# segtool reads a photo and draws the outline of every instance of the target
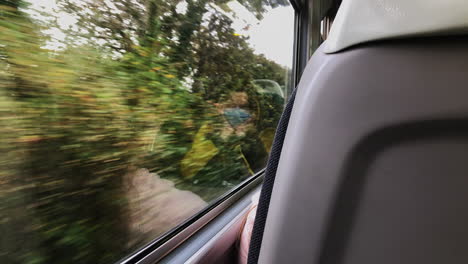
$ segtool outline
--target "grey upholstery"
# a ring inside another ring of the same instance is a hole
[[[468,263],[468,37],[439,37],[388,41],[357,46],[334,54],[325,54],[321,48],[313,56],[300,83],[284,144],[273,190],[258,263],[271,264],[289,263],[352,264],[401,264]]]

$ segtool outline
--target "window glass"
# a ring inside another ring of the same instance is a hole
[[[292,60],[294,11],[286,0],[35,0],[0,0],[0,263],[60,264],[67,263],[114,263],[179,224],[265,166],[277,123],[287,96]]]

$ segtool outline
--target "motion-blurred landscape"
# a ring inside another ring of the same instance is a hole
[[[229,14],[236,16],[226,0],[188,0],[184,1],[144,0],[57,0],[52,12],[34,8],[26,0],[0,0],[0,248],[0,263],[54,264],[73,263],[97,264],[115,262],[172,228],[200,210],[215,199],[264,167],[285,99],[290,69],[254,52],[246,37],[234,30]],[[287,1],[239,0],[240,4],[260,20],[267,11],[278,6],[288,5]],[[61,25],[63,16],[73,18],[73,25]],[[183,1],[185,10],[179,10]]]

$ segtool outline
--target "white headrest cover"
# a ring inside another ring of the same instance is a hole
[[[336,17],[329,36],[326,42],[325,52],[330,53],[336,52],[353,45],[374,40],[384,39],[399,38],[411,36],[421,36],[444,35],[464,33],[468,33],[468,0],[343,0]]]

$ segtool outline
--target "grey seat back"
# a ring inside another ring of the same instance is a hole
[[[468,259],[468,37],[435,37],[376,42],[358,46],[332,54],[325,54],[322,47],[315,53],[305,71],[297,92],[280,158],[270,202],[258,262],[267,264],[286,263],[354,264],[395,263],[405,264],[466,263]]]

